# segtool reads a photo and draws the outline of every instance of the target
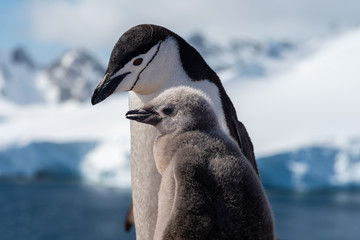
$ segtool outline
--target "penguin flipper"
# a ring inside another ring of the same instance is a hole
[[[128,209],[127,214],[125,220],[125,231],[128,232],[129,232],[134,224],[133,208],[133,204],[131,203]]]
[[[173,177],[175,178],[174,201],[170,215],[161,239],[165,240],[184,239],[209,239],[215,226],[214,218],[216,218],[214,209],[216,209],[208,195],[203,193],[203,189],[199,188],[204,182],[203,174],[198,175],[193,173],[199,171],[189,171],[190,169],[194,169],[197,165],[193,163],[200,162],[199,158],[194,158],[193,154],[194,150],[192,146],[188,146],[181,149],[181,152],[176,152],[170,161],[177,163],[174,167]]]
[[[259,174],[259,173],[257,165],[252,142],[245,127],[243,123],[235,119],[232,121],[236,123],[234,125],[238,139],[238,142],[242,152],[249,161],[253,167],[258,176]]]

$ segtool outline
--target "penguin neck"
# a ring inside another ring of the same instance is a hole
[[[160,174],[160,175],[164,175],[163,174],[169,165],[172,154],[169,154],[169,152],[173,152],[171,150],[167,148],[169,142],[173,139],[174,135],[175,134],[167,134],[165,135],[158,135],[155,139],[153,147],[153,150],[156,167]]]

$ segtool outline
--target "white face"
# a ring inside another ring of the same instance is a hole
[[[178,64],[177,55],[177,45],[174,39],[168,38],[163,41],[161,41],[151,48],[147,53],[139,55],[130,60],[127,64],[111,77],[111,79],[116,77],[125,73],[129,73],[118,86],[114,92],[125,91],[133,91],[141,95],[145,95],[153,93],[160,89],[169,78],[169,74],[172,70],[171,68]],[[175,60],[176,64],[173,64]]]
[[[156,127],[161,134],[167,134],[175,132],[180,130],[186,127],[187,123],[188,125],[190,121],[190,116],[179,109],[175,106],[164,106],[157,108],[156,111],[161,119],[161,120],[156,126]],[[169,113],[169,109],[171,109],[172,113]]]
[[[192,81],[182,67],[178,49],[178,45],[175,39],[171,37],[169,37],[155,46],[146,53],[135,57],[114,75],[117,76],[129,72],[133,72],[125,77],[116,89],[115,92],[124,91],[130,91],[135,92],[130,94],[130,108],[139,108],[150,101],[160,93],[169,88],[179,86],[189,86],[203,92],[210,100],[211,104],[214,108],[219,120],[221,126],[225,133],[229,134],[229,130],[226,123],[224,112],[223,112],[221,100],[219,96],[219,90],[215,84],[205,79],[202,81]],[[143,63],[138,66],[134,66],[133,63],[140,56],[144,57]],[[138,82],[136,80],[140,72],[141,72]],[[142,71],[147,64],[149,64],[144,71]],[[135,87],[131,90],[131,88],[136,82]],[[156,54],[156,52],[159,47],[159,50]]]

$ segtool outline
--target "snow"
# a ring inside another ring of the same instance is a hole
[[[92,140],[99,140],[111,136],[121,128],[117,122],[121,117],[120,110],[125,114],[126,97],[116,98],[121,101],[118,104],[113,101],[109,101],[101,107],[96,106],[94,107],[89,104],[80,104],[72,102],[68,102],[60,105],[50,104],[46,105],[40,104],[27,107],[22,107],[17,105],[13,105],[10,110],[8,105],[0,105],[0,110],[5,108],[3,112],[7,111],[7,116],[12,119],[5,124],[0,126],[1,132],[3,133],[0,137],[0,144],[8,143],[29,142],[36,141],[51,140],[63,142],[74,140],[76,141],[85,139]],[[124,128],[128,127],[127,121],[123,121]],[[121,104],[121,102],[125,102],[125,104]]]
[[[129,121],[124,118],[127,110],[127,97],[123,95],[112,98],[97,106],[91,106],[90,101],[87,105],[73,102],[67,102],[63,104],[44,104],[32,105],[24,107],[0,100],[0,112],[5,114],[1,116],[4,120],[0,122],[0,176],[14,176],[36,177],[40,172],[52,175],[69,175],[79,177],[90,183],[124,187],[130,187],[130,165],[129,156],[130,150]],[[60,168],[56,172],[53,168]],[[72,151],[66,151],[70,147]],[[64,172],[64,168],[69,170]]]
[[[245,124],[253,141],[263,182],[266,187],[305,190],[319,188],[360,186],[360,93],[360,67],[360,29],[356,29],[335,38],[321,42],[321,48],[298,59],[291,59],[291,65],[284,59],[282,71],[252,79],[240,77],[236,69],[228,69],[221,74],[224,85],[238,112],[239,119]],[[119,94],[95,106],[90,106],[90,99],[85,102],[66,101],[60,104],[55,101],[50,101],[28,105],[17,105],[0,97],[0,177],[32,177],[47,176],[74,177],[93,184],[99,184],[130,188],[130,145],[129,122],[124,116],[128,108],[127,95]],[[37,89],[45,89],[48,83],[39,81]],[[56,93],[52,89],[46,99],[55,99]]]
[[[130,139],[126,136],[121,139],[117,139],[117,141],[105,141],[100,144],[92,151],[87,155],[85,157],[80,166],[80,170],[86,181],[93,184],[102,184],[108,186],[116,186],[126,188],[130,186],[130,154],[129,143]]]
[[[54,103],[58,102],[58,99],[60,99],[60,89],[59,89],[53,84],[49,81],[49,79],[48,74],[44,71],[39,71],[36,76],[37,81],[36,82],[36,86],[41,92],[46,103]]]
[[[86,101],[89,97],[98,83],[98,79],[103,77],[105,70],[87,51],[79,49],[71,50],[67,52],[54,64],[51,67],[40,72],[43,79],[50,79],[50,81],[56,88],[56,94],[50,95],[58,101],[65,101],[71,99],[75,99],[79,101]]]
[[[12,53],[4,52],[0,61],[0,95],[8,100],[10,100],[15,103],[24,105],[29,104],[43,103],[48,100],[46,96],[47,92],[45,92],[43,86],[47,86],[50,91],[53,88],[48,79],[41,78],[38,69],[33,65],[35,65],[26,54],[22,49],[15,49]],[[14,54],[20,51],[23,55],[18,58],[19,59],[14,59]]]
[[[336,39],[327,42],[313,55],[301,60],[291,70],[280,75],[274,75],[255,81],[230,81],[225,84],[228,93],[233,100],[239,116],[247,127],[254,143],[258,157],[312,143],[333,142],[343,142],[354,136],[360,136],[360,97],[359,93],[360,85],[360,69],[358,64],[360,60],[360,29],[343,35]]]
[[[334,185],[340,185],[338,186],[344,185],[355,184],[360,182],[360,160],[359,162],[360,154],[360,140],[358,142],[351,144],[344,150],[339,152],[336,157],[333,169],[334,171],[334,176],[330,179]]]

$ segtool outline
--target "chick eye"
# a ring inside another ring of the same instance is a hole
[[[169,107],[165,108],[161,111],[166,115],[169,115],[173,113],[174,109]]]
[[[138,58],[134,60],[133,65],[137,66],[141,64],[143,60],[143,58]]]

